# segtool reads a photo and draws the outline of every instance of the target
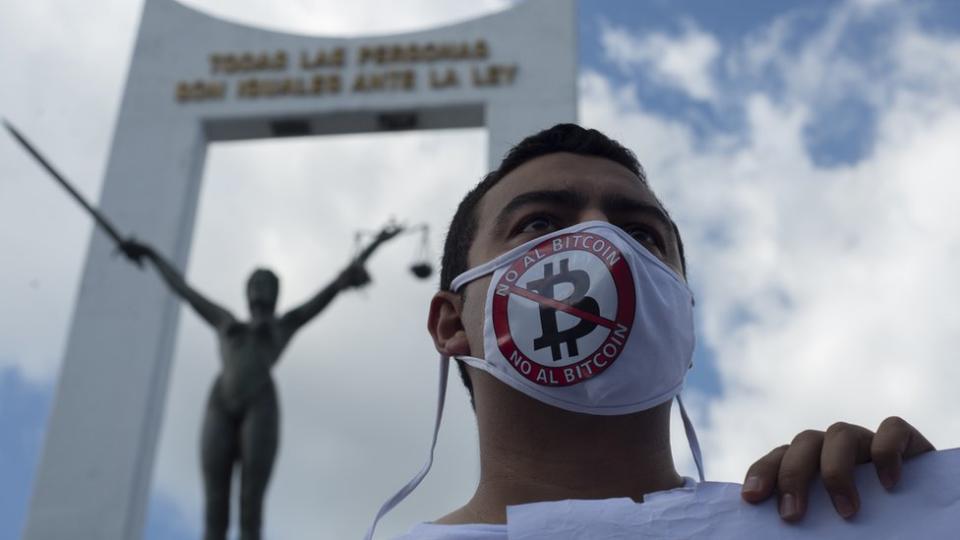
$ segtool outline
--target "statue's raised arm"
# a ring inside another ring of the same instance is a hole
[[[235,317],[226,309],[211,301],[189,286],[179,271],[150,246],[131,239],[128,239],[119,244],[119,248],[128,259],[140,266],[144,259],[152,263],[160,275],[174,293],[184,300],[188,302],[198,315],[214,328],[219,329],[234,321]]]
[[[404,231],[404,227],[395,223],[388,223],[377,235],[371,243],[365,248],[354,258],[353,263],[362,267],[365,262],[380,245],[396,236]]]
[[[377,235],[371,243],[358,253],[350,263],[334,280],[306,302],[286,313],[281,319],[281,323],[291,334],[322,312],[338,293],[346,289],[362,287],[370,283],[371,279],[364,267],[365,263],[377,248],[403,231],[403,227],[395,224],[388,224]]]

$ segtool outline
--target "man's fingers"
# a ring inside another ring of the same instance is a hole
[[[857,464],[869,461],[871,456],[871,443],[874,433],[860,426],[839,422],[829,427],[825,434],[820,459],[820,467],[822,479],[837,512],[844,518],[850,518],[856,513],[860,505],[859,497],[854,480],[854,469]]]
[[[748,470],[742,490],[742,498],[746,501],[752,503],[759,503],[766,499],[772,494],[777,482],[781,461],[789,445],[784,445],[774,449],[765,456],[753,464]]]
[[[779,492],[779,513],[784,521],[796,521],[802,518],[807,509],[809,485],[819,471],[825,486],[838,513],[845,518],[853,516],[860,508],[860,499],[854,480],[854,470],[857,465],[871,460],[875,462],[881,482],[889,489],[899,480],[903,460],[934,449],[933,445],[914,428],[898,417],[890,417],[883,422],[875,435],[866,428],[841,422],[833,425],[825,432],[807,430],[796,436],[790,445],[778,447],[753,464],[748,471],[742,490],[742,499],[755,504],[769,498],[773,491]]]
[[[802,518],[806,510],[808,489],[809,483],[819,469],[820,461],[820,455],[824,438],[824,432],[813,430],[807,430],[796,436],[784,454],[778,474],[777,488],[780,493],[779,500],[779,511],[781,518],[787,521],[796,521]]]
[[[911,425],[901,418],[897,417],[889,417],[881,423],[873,439],[870,450],[872,460],[874,461],[880,482],[887,489],[893,488],[900,479],[903,460],[935,449],[931,443]]]

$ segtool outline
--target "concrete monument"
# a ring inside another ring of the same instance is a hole
[[[170,257],[170,267],[181,273],[188,259],[207,144],[213,141],[398,130],[487,127],[489,164],[496,165],[505,150],[524,136],[557,122],[576,121],[575,0],[525,0],[509,10],[443,27],[401,35],[349,38],[312,37],[264,30],[217,19],[168,0],[146,0],[98,205],[118,225]],[[115,242],[99,229],[92,234],[24,535],[25,540],[76,538],[110,540],[129,540],[141,536],[178,318],[178,303],[153,276],[130,269],[109,256]]]

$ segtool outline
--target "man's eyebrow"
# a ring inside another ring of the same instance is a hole
[[[673,221],[665,211],[658,205],[643,201],[620,196],[612,196],[608,195],[601,198],[601,206],[606,213],[641,213],[650,215],[659,221],[670,231],[673,227]]]
[[[523,193],[517,196],[505,205],[498,214],[496,220],[496,225],[498,229],[504,228],[508,225],[507,221],[512,213],[524,206],[532,204],[547,204],[563,206],[571,209],[578,210],[586,206],[587,202],[587,198],[582,194],[576,192],[565,190],[542,190]]]

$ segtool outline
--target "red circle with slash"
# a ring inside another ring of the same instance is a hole
[[[634,322],[636,301],[633,277],[626,259],[614,243],[603,236],[587,232],[577,232],[562,235],[544,240],[521,256],[501,275],[496,284],[492,301],[492,321],[499,351],[516,372],[533,383],[544,386],[567,386],[574,385],[596,376],[609,368],[620,356],[627,342]],[[574,363],[561,366],[547,365],[531,358],[517,346],[517,338],[532,340],[532,336],[515,336],[512,331],[509,306],[511,297],[520,297],[539,304],[542,313],[562,312],[594,325],[607,328],[608,334],[599,346]],[[609,279],[615,290],[617,304],[614,317],[610,319],[519,285],[527,273],[543,266],[539,264],[552,255],[579,251],[585,252],[591,256],[571,259],[577,261],[596,260],[595,264],[606,269],[602,279]]]

